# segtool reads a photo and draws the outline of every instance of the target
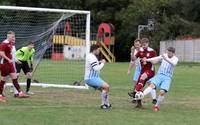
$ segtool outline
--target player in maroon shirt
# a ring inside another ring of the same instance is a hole
[[[135,56],[132,57],[133,61],[134,60],[138,58],[140,58],[141,66],[142,68],[140,76],[138,81],[135,87],[135,93],[138,92],[142,91],[143,88],[145,84],[149,79],[153,77],[155,73],[154,69],[154,65],[150,62],[143,62],[143,59],[148,58],[156,57],[157,54],[156,53],[153,49],[149,47],[149,40],[146,38],[144,38],[141,40],[142,48]],[[137,100],[137,106],[135,107],[140,107],[142,106],[141,101],[142,100]]]
[[[12,60],[12,56],[11,52],[12,50],[13,44],[15,41],[15,33],[11,31],[9,31],[7,35],[7,40],[10,42],[6,43],[1,43],[0,46],[0,55],[1,59],[0,61],[1,73],[0,90],[0,102],[5,102],[5,98],[2,93],[3,93],[3,90],[6,79],[7,76],[10,75],[12,79],[13,84],[18,91],[19,92],[19,96],[18,97],[24,98],[29,96],[27,95],[20,90],[20,87],[18,83],[17,76],[17,75],[14,68]]]

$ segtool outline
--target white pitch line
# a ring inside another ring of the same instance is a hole
[[[81,89],[88,89],[90,88],[86,85],[84,86],[80,86],[68,85],[54,84],[40,83],[31,83],[31,86],[36,86],[46,88],[51,88],[49,87],[56,88],[66,88]],[[11,86],[14,84],[10,83],[6,83],[6,86]],[[26,83],[18,83],[22,86],[26,86]]]

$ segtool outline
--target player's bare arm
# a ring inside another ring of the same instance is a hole
[[[138,58],[134,55],[133,51],[131,54],[131,60],[128,68],[127,75],[130,75],[132,69],[134,65],[134,61]]]
[[[104,60],[103,58],[100,62],[100,63],[104,63],[105,65],[106,61],[105,58]]]
[[[162,60],[162,56],[159,56],[155,57],[143,60],[143,61],[150,62],[153,64],[157,64],[158,62]]]
[[[134,65],[134,62],[132,61],[131,60],[128,68],[127,75],[130,75],[132,69]]]

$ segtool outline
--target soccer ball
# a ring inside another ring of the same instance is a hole
[[[141,92],[137,92],[135,95],[135,99],[137,100],[140,100],[144,98],[144,96],[143,92],[139,91]]]

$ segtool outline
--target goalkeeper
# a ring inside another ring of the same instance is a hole
[[[19,75],[21,70],[21,68],[26,76],[27,80],[26,93],[29,94],[35,94],[30,91],[31,81],[33,67],[32,60],[33,62],[33,57],[35,53],[34,44],[33,42],[30,42],[26,45],[28,46],[23,47],[18,50],[17,49],[16,55],[16,59],[22,63],[16,63],[16,68],[18,79],[19,77]],[[30,67],[28,63],[28,62],[30,62]]]

